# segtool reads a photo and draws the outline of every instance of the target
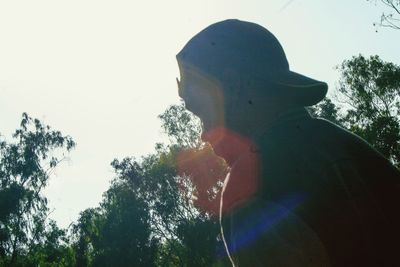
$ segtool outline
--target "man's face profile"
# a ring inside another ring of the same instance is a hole
[[[202,140],[209,143],[213,148],[215,153],[225,159],[229,163],[233,162],[237,155],[242,151],[249,147],[249,141],[238,133],[233,131],[233,129],[229,129],[229,125],[226,125],[225,116],[229,116],[225,111],[225,106],[222,85],[218,81],[203,73],[190,68],[180,67],[181,79],[177,79],[179,96],[183,99],[186,109],[190,111],[195,115],[199,117],[202,123]]]
[[[187,68],[180,68],[181,78],[178,82],[179,95],[184,101],[186,109],[190,111],[194,114],[199,117],[202,123],[203,130],[202,137],[203,141],[211,141],[207,139],[207,133],[215,129],[224,127],[224,118],[223,97],[220,86],[217,82],[196,70]]]

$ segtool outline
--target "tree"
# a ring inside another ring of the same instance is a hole
[[[376,149],[392,162],[395,166],[400,167],[400,66],[387,62],[382,61],[378,56],[372,56],[368,58],[360,55],[344,61],[341,65],[337,67],[341,75],[335,102],[327,98],[318,104],[308,108],[309,111],[312,116],[326,119],[349,130],[365,139]],[[334,103],[340,102],[344,105],[341,108]]]
[[[162,123],[161,127],[169,138],[172,145],[183,148],[198,148],[202,146],[202,142],[200,137],[201,133],[200,119],[189,112],[185,108],[182,104],[180,105],[172,105],[163,113],[158,116]]]
[[[171,141],[168,145],[157,144],[155,153],[137,160],[133,158],[126,158],[122,160],[114,160],[112,163],[117,175],[116,179],[132,190],[137,198],[147,204],[150,210],[150,222],[152,235],[160,241],[157,266],[210,266],[217,261],[216,251],[218,244],[219,224],[212,215],[216,215],[216,202],[220,202],[217,196],[221,183],[226,174],[227,168],[223,160],[215,155],[210,146],[201,142],[200,135],[201,127],[198,119],[185,109],[183,105],[175,105],[168,108],[164,113],[159,116],[162,122],[162,127]]]
[[[13,135],[15,142],[9,143],[4,140],[0,141],[0,264],[14,266],[24,264],[19,257],[25,257],[33,249],[49,245],[53,245],[51,249],[60,249],[59,239],[64,235],[56,227],[54,223],[47,221],[48,211],[47,200],[41,193],[48,182],[52,172],[59,163],[66,158],[65,153],[71,150],[76,145],[70,136],[63,136],[60,131],[55,131],[43,124],[37,119],[33,119],[24,112],[20,126]],[[49,261],[58,261],[58,257],[51,257]]]
[[[345,60],[338,68],[341,73],[338,89],[342,97],[342,100],[349,108],[344,118],[343,124],[346,128],[362,137],[396,165],[399,166],[400,162],[400,66],[387,62],[382,61],[378,56],[372,56],[368,58],[358,55],[349,60]]]
[[[223,160],[215,155],[210,146],[201,142],[199,120],[186,110],[183,105],[173,105],[158,117],[162,120],[162,127],[171,141],[167,144],[157,144],[155,153],[139,158],[127,157],[120,160],[115,159],[111,164],[114,169],[115,176],[110,187],[104,194],[99,207],[82,212],[78,221],[72,228],[72,244],[76,266],[209,266],[219,262],[217,253],[219,228],[218,221],[215,220],[218,190],[221,186],[221,180],[225,177],[227,169]],[[182,157],[186,160],[181,162]]]
[[[76,223],[72,225],[72,248],[74,252],[75,267],[83,267],[92,266],[93,260],[94,248],[93,244],[97,239],[98,234],[99,236],[98,224],[100,213],[99,208],[88,208],[80,213],[79,219]]]
[[[82,212],[78,221],[73,227],[73,247],[75,254],[75,258],[76,266],[142,266],[146,267],[155,266],[156,255],[158,247],[158,243],[157,239],[152,237],[150,228],[149,217],[149,211],[146,203],[141,202],[130,189],[123,184],[116,185],[114,180],[114,184],[104,194],[103,200],[99,208],[93,209],[88,209]]]
[[[374,23],[374,26],[387,27],[394,29],[400,29],[400,0],[380,0],[379,2],[383,4],[384,6],[388,7],[390,11],[388,12],[383,12],[380,19],[380,22],[376,23]],[[367,0],[367,1],[376,3],[379,1],[375,0]]]
[[[54,266],[71,267],[75,266],[74,254],[69,244],[69,240],[67,236],[67,230],[59,229],[54,220],[50,220],[42,236],[43,242],[36,242],[30,245],[27,251],[26,255],[21,261],[21,265],[26,266]]]
[[[206,154],[208,159],[217,158],[212,152],[211,148],[201,142],[199,121],[181,105],[169,107],[160,117],[163,128],[170,140],[170,144],[157,144],[155,153],[139,158],[126,157],[121,160],[115,159],[111,164],[116,173],[111,186],[104,194],[99,208],[85,210],[80,216],[79,220],[73,227],[73,247],[77,266],[210,266],[216,262],[217,236],[219,232],[218,220],[212,219],[210,209],[201,209],[195,203],[194,196],[207,202],[212,194],[215,202],[216,193],[205,188],[197,188],[192,177],[196,176],[200,182],[199,171],[193,176],[186,164],[180,164],[179,159],[184,152],[189,153],[193,156],[199,154],[203,160]],[[213,172],[221,175],[226,168],[219,157]],[[212,188],[222,176],[218,176],[215,181],[209,174],[207,184]]]
[[[197,209],[193,202],[194,186],[189,177],[179,175],[176,161],[179,150],[175,146],[163,149],[138,161],[133,158],[126,158],[121,161],[115,160],[112,164],[117,173],[117,179],[133,192],[138,199],[148,205],[150,212],[150,222],[152,235],[160,241],[157,266],[210,266],[216,259],[217,236],[219,232],[218,222],[212,219],[208,213]]]

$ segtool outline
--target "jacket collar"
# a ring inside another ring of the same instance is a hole
[[[278,128],[284,127],[288,127],[300,121],[308,120],[312,119],[312,118],[308,111],[303,107],[299,107],[291,109],[279,113],[274,121],[267,124],[260,124],[260,129],[252,134],[251,138],[257,145],[265,135],[270,133],[274,130]]]

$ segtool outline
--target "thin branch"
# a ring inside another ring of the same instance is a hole
[[[390,6],[399,14],[400,14],[400,10],[395,6],[394,1],[390,1]]]

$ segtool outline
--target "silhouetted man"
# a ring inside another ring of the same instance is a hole
[[[284,52],[277,39],[266,29],[256,24],[237,20],[227,20],[209,26],[191,39],[177,56],[182,80],[178,81],[179,93],[188,109],[200,118],[203,124],[202,138],[213,146],[215,153],[224,158],[231,168],[222,192],[220,212],[221,230],[228,256],[233,266],[400,266],[399,246],[400,208],[400,174],[394,167],[365,141],[345,130],[325,120],[312,118],[304,108],[318,103],[326,94],[328,85],[291,71]]]

